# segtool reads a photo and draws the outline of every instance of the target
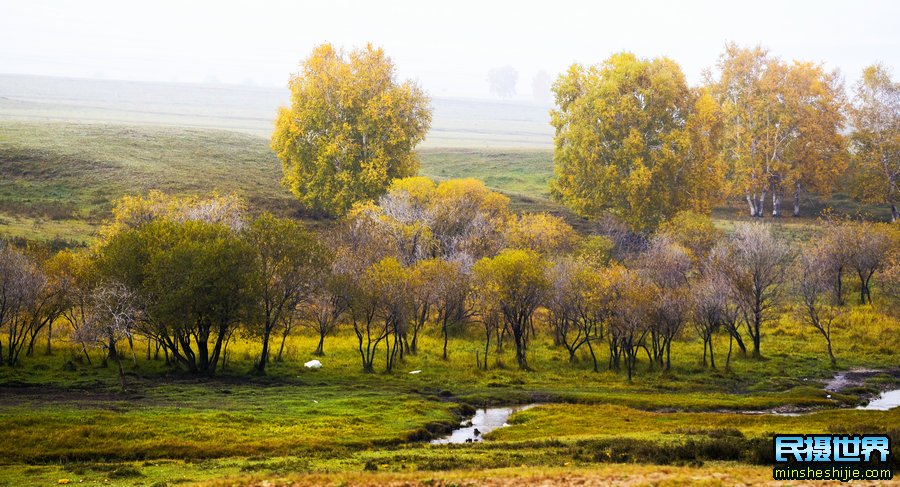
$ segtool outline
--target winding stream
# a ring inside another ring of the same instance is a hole
[[[482,408],[477,410],[473,417],[462,422],[459,428],[453,430],[449,435],[432,440],[430,444],[457,444],[483,441],[483,435],[496,429],[508,426],[507,420],[513,414],[541,404],[528,404],[508,407]],[[831,392],[838,392],[849,387],[861,384],[866,378],[885,371],[866,369],[857,369],[839,373],[826,383],[825,390]],[[856,407],[861,410],[868,410],[885,411],[900,407],[900,389],[895,389],[882,392],[878,397],[873,399],[867,405]],[[795,416],[812,413],[816,411],[787,411],[783,412],[774,410],[772,411],[743,411],[738,413],[749,414]]]

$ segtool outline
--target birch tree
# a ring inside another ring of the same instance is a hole
[[[891,79],[891,74],[888,68],[880,63],[865,68],[862,77],[856,86],[851,115],[854,130],[851,137],[854,163],[856,171],[854,185],[857,196],[868,202],[889,205],[892,221],[896,222],[900,217],[900,130],[900,83]]]
[[[782,196],[790,190],[794,198],[794,216],[799,216],[802,190],[806,189],[827,195],[846,167],[846,143],[842,134],[844,126],[843,112],[846,102],[838,73],[825,71],[821,65],[805,62],[785,63],[762,47],[744,48],[729,42],[717,65],[718,79],[708,79],[710,90],[723,109],[725,120],[722,143],[723,158],[730,191],[746,199],[752,217],[763,217],[767,194],[772,197],[772,216],[782,216]]]

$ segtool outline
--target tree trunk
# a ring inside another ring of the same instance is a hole
[[[444,361],[448,360],[447,347],[448,349],[448,327],[447,318],[445,317],[442,321],[443,348],[443,353],[442,357]]]
[[[287,337],[289,333],[289,331],[285,331],[285,333],[283,334],[278,354],[276,360],[278,362],[282,362],[283,360],[283,354]]]
[[[707,353],[708,343],[709,339],[708,336],[703,336],[703,343],[704,347],[703,351],[702,362],[703,366],[706,367],[708,362],[707,361]]]
[[[128,339],[129,345],[131,350],[133,361],[133,367],[136,368],[138,367],[138,362],[136,357],[136,353],[134,347],[133,336],[129,334]]]
[[[726,371],[731,369],[730,368],[730,362],[732,354],[732,348],[734,340],[734,336],[730,334],[729,343],[729,347],[727,356],[726,361]]]
[[[715,361],[714,357],[713,348],[713,338],[711,333],[708,340],[709,344],[709,352],[710,366],[712,369],[716,369]]]
[[[52,355],[51,343],[52,335],[53,322],[52,319],[49,324],[48,322],[47,344],[46,351],[46,355]]]
[[[758,207],[759,207],[758,203],[756,200],[755,196],[751,196],[750,194],[747,194],[746,197],[750,212],[750,217],[754,217],[758,216],[759,211]]]
[[[766,192],[764,188],[761,192],[760,198],[758,200],[758,210],[757,217],[762,218],[764,215],[764,203],[766,199]]]
[[[116,359],[118,358],[118,352],[116,348],[116,343],[114,339],[110,338],[109,340],[108,347],[108,353],[107,358],[103,361],[105,362],[109,359],[111,358]]]
[[[858,272],[860,283],[860,304],[865,306],[866,302],[866,298],[868,293],[866,280],[862,272]]]
[[[793,217],[800,217],[800,203],[801,187],[801,183],[798,181],[795,186],[794,201]]]
[[[729,335],[731,336],[732,340],[737,342],[740,351],[742,355],[746,356],[747,352],[746,347],[740,334],[735,323],[735,327],[729,327]]]
[[[774,181],[771,183],[772,203],[773,207],[772,212],[772,217],[781,217],[781,193],[780,188]]]
[[[325,334],[321,333],[320,332],[320,336],[317,347],[313,353],[313,355],[318,356],[324,356],[324,342]]]
[[[489,328],[486,332],[486,337],[484,355],[484,370],[488,370],[489,364],[488,359],[489,355],[490,343],[490,339],[492,332]]]
[[[830,337],[826,337],[827,345],[827,349],[831,364],[833,368],[836,364],[836,359],[833,353],[832,345]]]
[[[589,338],[587,341],[588,348],[591,355],[593,366],[593,370],[594,372],[598,372],[598,365],[597,358],[592,346],[591,341]]]
[[[269,354],[270,328],[267,326],[264,332],[262,347],[260,358],[257,364],[256,371],[260,375],[264,374]]]
[[[891,208],[892,222],[897,222],[900,218],[900,210],[899,212],[896,204],[891,204]]]
[[[761,359],[760,343],[761,339],[760,330],[762,319],[761,311],[757,310],[754,314],[753,333],[752,332],[753,345],[754,347],[752,357],[756,359]]]
[[[122,362],[120,357],[116,353],[116,360],[118,368],[121,385],[123,391],[127,390],[126,389],[126,382],[124,370]]]

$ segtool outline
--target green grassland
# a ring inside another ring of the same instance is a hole
[[[281,165],[262,137],[220,130],[143,126],[22,122],[0,122],[0,235],[46,240],[56,237],[77,241],[86,241],[109,213],[113,200],[125,195],[145,193],[153,188],[175,194],[237,193],[247,199],[251,207],[286,215],[301,215],[301,209],[288,191],[280,186]],[[421,174],[437,179],[475,177],[510,195],[515,209],[567,213],[549,200],[547,183],[552,172],[551,152],[544,150],[515,150],[433,149],[420,151]]]
[[[608,463],[703,466],[697,474],[735,471],[764,461],[771,444],[764,438],[774,432],[900,432],[900,411],[865,411],[852,408],[882,388],[897,386],[897,376],[885,373],[841,394],[825,392],[822,382],[833,374],[819,337],[786,315],[768,326],[763,337],[763,361],[735,355],[729,370],[724,369],[727,339],[718,338],[719,370],[707,370],[700,363],[701,345],[689,335],[674,345],[672,371],[651,370],[644,359],[630,384],[623,373],[593,372],[586,353],[570,364],[563,349],[554,346],[543,329],[529,352],[533,372],[517,371],[512,349],[495,355],[488,371],[475,368],[475,351],[481,348],[477,329],[454,330],[447,363],[440,358],[441,343],[436,328],[428,328],[416,355],[408,355],[393,374],[361,372],[352,331],[345,328],[327,339],[322,370],[306,370],[301,363],[312,358],[316,338],[302,334],[289,339],[284,362],[272,364],[265,378],[248,375],[259,345],[250,339],[231,343],[227,367],[216,378],[200,379],[166,368],[161,360],[146,359],[145,343],[136,342],[138,366],[127,363],[128,392],[120,391],[115,367],[100,367],[99,351],[93,351],[93,366],[80,358],[80,351],[61,338],[54,343],[53,356],[37,351],[18,367],[0,369],[0,484],[41,485],[61,479],[92,484],[144,485],[229,478],[228,482],[295,475],[330,473],[349,482],[369,482],[372,478],[419,480],[442,476],[484,475],[474,470],[529,466],[535,475],[606,475]],[[849,323],[834,332],[839,369],[861,367],[896,368],[900,324],[868,306],[853,309]],[[464,445],[428,445],[426,440],[446,431],[473,407],[530,402],[542,405],[512,416],[510,426],[491,433],[486,442]],[[770,413],[775,411],[805,411],[796,417]],[[598,347],[601,364],[605,364],[606,351]],[[297,477],[300,484],[318,477]]]

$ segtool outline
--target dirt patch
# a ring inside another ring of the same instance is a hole
[[[38,386],[26,385],[16,386],[2,385],[0,389],[0,408],[23,406],[45,407],[57,405],[74,405],[79,407],[114,410],[122,410],[127,405],[132,405],[146,399],[142,394],[116,392],[88,389],[79,389],[65,388],[43,385]]]

